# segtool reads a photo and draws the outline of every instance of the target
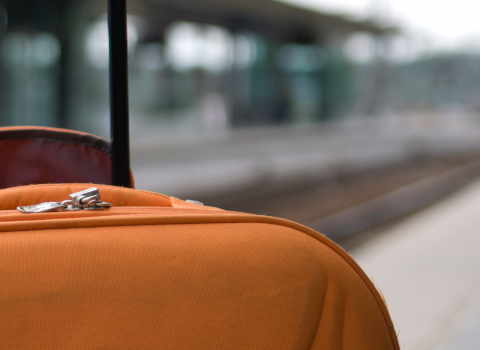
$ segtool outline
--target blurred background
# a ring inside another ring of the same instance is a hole
[[[128,28],[132,163],[136,187],[200,201],[227,209],[277,216],[301,222],[327,235],[353,254],[386,296],[403,349],[480,349],[480,269],[479,248],[480,166],[480,26],[477,16],[480,4],[469,0],[451,2],[396,0],[138,0],[128,3]],[[109,139],[108,42],[106,0],[0,0],[0,125],[35,125],[77,129]]]

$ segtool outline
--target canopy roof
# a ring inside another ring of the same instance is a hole
[[[232,30],[250,30],[281,38],[285,40],[292,40],[286,36],[294,32],[316,36],[320,33],[339,32],[347,34],[353,32],[366,32],[374,34],[381,34],[394,31],[393,29],[384,27],[369,21],[355,21],[342,16],[323,13],[272,0],[137,0],[129,2],[129,13],[135,14],[145,17],[152,26],[154,31],[162,32],[167,25],[178,20],[198,22],[224,26]],[[2,0],[9,11],[26,11],[30,8],[44,7],[49,5],[61,7],[70,4],[86,3],[86,1],[74,0]],[[90,0],[90,4],[100,13],[106,12],[107,0]]]

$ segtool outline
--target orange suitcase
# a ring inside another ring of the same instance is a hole
[[[112,56],[112,145],[87,134],[55,129],[36,128],[0,129],[0,158],[4,166],[0,177],[0,219],[0,349],[259,349],[389,350],[399,348],[395,332],[383,299],[364,273],[347,253],[325,237],[308,228],[285,220],[225,211],[186,202],[158,194],[126,188],[133,185],[129,167],[125,0],[110,1],[109,14]],[[41,182],[99,182],[104,184],[40,184]]]
[[[99,184],[100,199],[85,193],[64,204],[72,210],[85,199],[84,209],[25,214],[17,210],[17,205],[24,211],[46,210],[52,205],[25,207],[45,202],[60,203],[89,188],[88,184],[57,184],[16,187],[0,191],[0,348],[5,349],[308,349],[339,349],[378,350],[399,349],[395,333],[384,302],[371,282],[347,253],[325,237],[308,228],[285,220],[225,211],[193,204],[154,193]],[[106,210],[107,201],[114,205]]]

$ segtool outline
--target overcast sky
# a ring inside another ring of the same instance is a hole
[[[360,0],[279,0],[315,8],[326,11],[348,15],[360,18],[365,18],[371,16],[375,12],[383,13],[392,23],[398,25],[410,34],[433,38],[435,38],[445,46],[456,46],[463,42],[480,41],[480,0]]]

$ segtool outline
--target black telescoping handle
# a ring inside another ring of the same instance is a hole
[[[112,178],[112,182],[113,186],[131,187],[130,168],[129,116],[128,68],[127,16],[126,0],[108,0],[108,13],[109,33],[110,55],[110,92],[111,126]]]

